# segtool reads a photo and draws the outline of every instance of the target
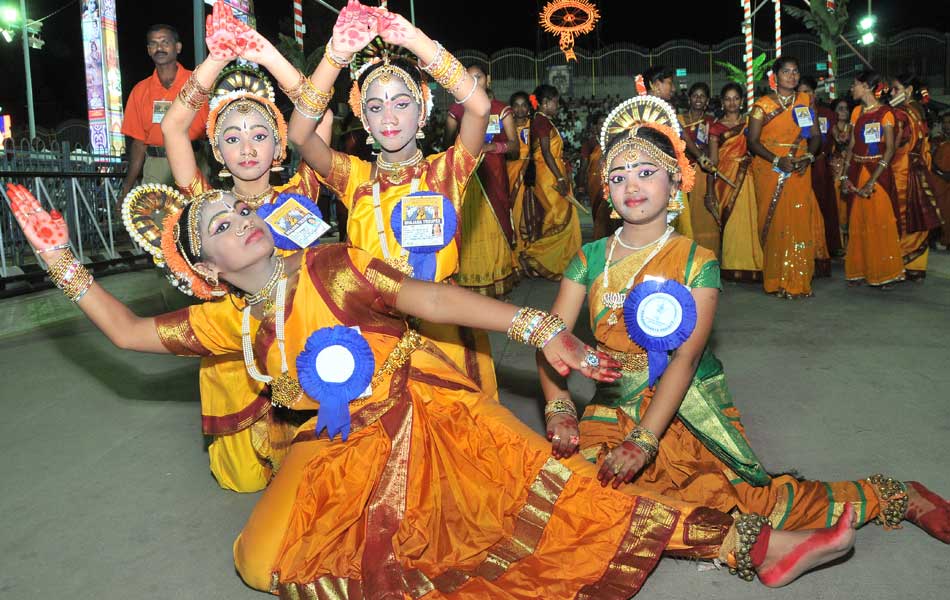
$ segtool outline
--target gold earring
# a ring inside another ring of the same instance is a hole
[[[421,140],[425,138],[425,134],[422,128],[419,128],[416,133],[415,137],[417,140]]]
[[[284,166],[280,163],[280,161],[275,159],[272,164],[272,167],[270,168],[270,172],[281,172],[284,170]]]
[[[224,168],[223,168],[219,171],[218,176],[218,177],[223,179],[225,178],[229,178],[232,176],[231,174],[225,166]]]
[[[367,134],[366,145],[371,146],[375,145],[376,141],[371,133],[367,132]]]

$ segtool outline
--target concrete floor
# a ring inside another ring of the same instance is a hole
[[[237,599],[264,597],[244,586],[231,566],[231,545],[257,497],[222,491],[209,474],[200,427],[195,360],[123,353],[83,322],[73,322],[0,341],[0,362],[5,381],[0,396],[4,417],[0,422],[0,599],[52,598]],[[854,479],[879,471],[921,481],[950,496],[950,302],[950,277],[940,275],[884,293],[868,289],[845,289],[839,264],[834,279],[816,282],[816,297],[806,301],[784,301],[765,296],[754,286],[725,285],[712,345],[723,362],[754,447],[771,470],[795,469],[810,478]],[[911,526],[891,534],[869,525],[859,532],[855,553],[832,568],[819,569],[780,591],[743,583],[723,572],[700,572],[697,563],[664,559],[639,596],[652,599],[945,598],[950,584],[950,549]],[[503,402],[538,430],[542,424],[531,351],[500,336],[492,336]],[[512,301],[548,308],[557,289],[553,283],[529,281],[512,294]],[[159,312],[159,299],[138,303],[141,313]],[[573,381],[579,399],[589,394],[588,382]]]

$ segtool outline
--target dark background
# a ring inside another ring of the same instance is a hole
[[[595,32],[577,39],[576,46],[589,49],[618,42],[630,42],[653,48],[671,39],[688,38],[710,45],[740,34],[741,10],[739,0],[719,0],[714,2],[670,1],[596,0],[602,18]],[[85,119],[86,97],[78,0],[29,0],[26,8],[31,19],[40,19],[62,9],[45,20],[42,36],[46,43],[42,50],[30,50],[37,126],[50,128],[70,118]],[[556,44],[556,38],[539,30],[538,14],[544,2],[537,0],[416,0],[417,25],[448,48],[477,48],[488,53],[511,46],[548,49]],[[191,0],[117,0],[119,50],[124,96],[136,82],[150,75],[153,66],[145,51],[144,32],[151,23],[170,23],[179,29],[184,47],[179,60],[190,69],[194,64]],[[946,32],[950,23],[950,1],[873,0],[873,9],[878,18],[878,31],[884,35],[915,27],[930,27]],[[25,78],[20,38],[11,44],[0,40],[0,108],[13,116],[15,129],[26,128]],[[292,35],[291,0],[256,0],[255,5],[259,30],[275,43],[279,32]],[[335,15],[312,0],[304,0],[304,11],[308,32],[304,42],[308,52],[327,42]],[[758,39],[770,40],[774,37],[771,2],[756,14],[755,32]],[[803,26],[789,15],[783,15],[784,34],[804,32]],[[409,17],[409,0],[391,0],[388,7]],[[851,1],[851,17],[865,13],[867,4],[863,0]],[[0,0],[1,5],[18,5],[18,0]],[[800,0],[788,0],[789,5],[805,6]],[[328,0],[335,6],[342,6],[345,0]]]

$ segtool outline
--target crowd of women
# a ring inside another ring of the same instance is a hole
[[[179,288],[205,302],[156,317],[138,317],[102,288],[70,251],[66,222],[21,186],[9,186],[15,217],[57,285],[119,348],[200,357],[202,424],[212,437],[211,470],[224,488],[263,492],[233,547],[236,570],[249,586],[290,598],[630,598],[663,554],[721,561],[742,578],[778,587],[849,552],[856,528],[871,521],[893,530],[906,520],[950,544],[950,503],[921,484],[877,475],[854,481],[824,482],[769,475],[749,444],[719,361],[707,347],[720,287],[719,237],[727,247],[730,234],[758,236],[765,284],[786,295],[807,294],[815,261],[826,257],[818,202],[805,182],[821,136],[810,95],[797,93],[794,62],[779,63],[777,94],[758,101],[749,118],[752,182],[748,184],[734,143],[743,122],[736,97],[722,120],[706,124],[700,97],[682,118],[662,99],[673,81],[661,71],[643,80],[644,93],[621,103],[604,118],[588,185],[604,191],[596,210],[620,222],[614,233],[581,246],[579,220],[557,130],[558,90],[545,85],[508,103],[489,100],[484,72],[462,66],[450,52],[399,15],[352,0],[342,11],[316,71],[301,75],[263,36],[236,20],[220,0],[207,21],[209,58],[197,67],[161,123],[178,191],[149,185],[131,192],[122,208],[126,226]],[[889,109],[874,110],[874,78],[855,83],[854,93],[869,107],[852,115],[855,131],[880,112],[881,137],[852,139],[845,152],[843,194],[850,197],[849,276],[879,282],[882,213],[877,190],[894,182],[894,122]],[[536,349],[548,438],[537,435],[501,406],[485,330],[499,331]],[[333,87],[350,68],[350,107],[380,151],[370,160],[329,149],[326,130]],[[238,57],[257,63],[271,74],[295,107],[288,125],[264,85],[216,90],[221,70]],[[454,96],[447,151],[425,157],[417,144],[432,107],[426,75]],[[198,170],[186,134],[193,117],[210,100],[207,135],[232,189],[212,189]],[[506,294],[516,273],[562,280],[551,314],[485,297]],[[333,190],[347,210],[347,244],[318,244],[314,233],[322,215],[313,198],[321,185]],[[563,379],[573,369],[597,381],[597,392],[580,418]],[[273,189],[268,177],[284,160],[289,139],[304,159],[289,183]],[[570,333],[586,300],[597,348],[584,344]],[[366,52],[376,38],[413,56]],[[918,145],[908,151],[908,170],[919,174]],[[764,216],[754,202],[772,185]],[[730,256],[742,256],[747,240],[730,245]],[[732,190],[727,211],[712,201]]]

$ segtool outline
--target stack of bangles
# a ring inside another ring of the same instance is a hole
[[[624,439],[625,442],[630,442],[642,450],[648,457],[651,462],[658,455],[659,446],[659,442],[656,436],[649,430],[640,426],[636,426]]]
[[[545,422],[549,421],[552,416],[561,414],[570,416],[577,420],[578,416],[576,408],[573,402],[568,398],[556,398],[545,404],[544,412]]]
[[[75,257],[67,247],[60,258],[50,266],[48,274],[52,282],[68,296],[73,302],[77,302],[86,294],[93,282],[93,276]],[[54,251],[53,247],[46,251]],[[54,249],[62,249],[58,247]]]
[[[296,110],[305,117],[315,120],[322,118],[325,113],[334,93],[333,87],[329,92],[324,92],[317,89],[308,77],[301,73],[297,85],[290,89],[280,87],[293,103]]]
[[[512,321],[507,333],[509,339],[531,345],[542,350],[552,339],[567,328],[561,318],[555,314],[549,314],[534,308],[522,307],[516,314]]]
[[[444,48],[439,42],[435,42],[437,49],[431,61],[426,65],[419,64],[421,68],[429,74],[446,90],[454,95],[457,89],[467,73],[461,62],[448,52]],[[464,98],[457,101],[463,105],[474,93],[477,86],[477,79],[473,76],[472,88]]]
[[[202,87],[193,72],[186,82],[182,87],[178,95],[179,100],[190,109],[197,112],[209,99],[212,90]]]
[[[332,39],[328,42],[325,50],[324,57],[329,64],[334,68],[338,70],[343,70],[353,62],[355,55],[351,55],[349,59],[344,58],[342,55],[336,54],[332,44]]]

